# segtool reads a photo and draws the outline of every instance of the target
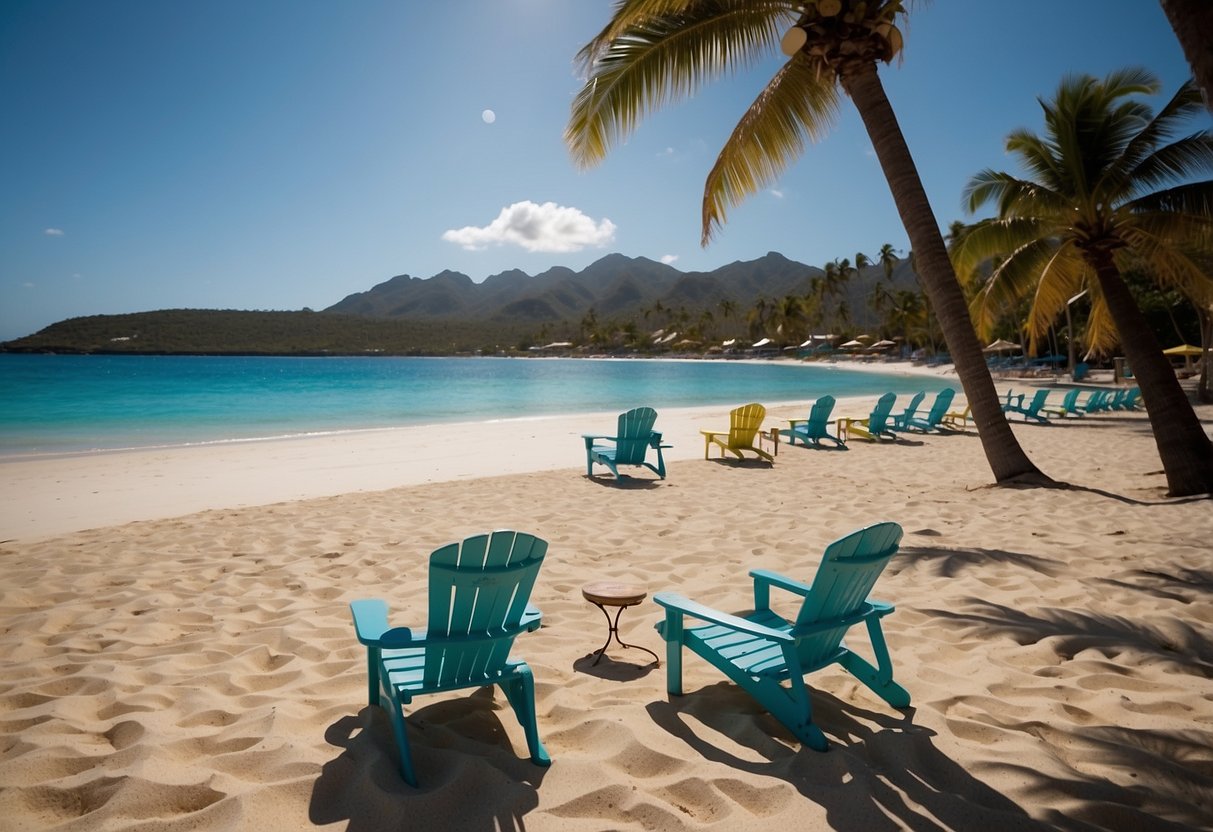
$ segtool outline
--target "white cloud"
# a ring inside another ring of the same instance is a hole
[[[64,236],[65,232],[59,228],[52,228],[46,228],[43,233],[47,236],[59,237]]]
[[[668,265],[672,264],[679,259],[679,255],[667,254],[661,257],[660,260],[663,263]]]
[[[27,289],[31,289],[35,288],[35,283],[29,281],[21,283],[22,287]]]
[[[496,118],[495,112],[491,109],[485,109],[481,115],[482,120],[487,124],[491,124],[495,122]]]
[[[785,195],[783,191],[777,188],[769,188],[769,193],[773,196],[779,199],[783,199]]]
[[[468,226],[445,231],[442,235],[443,240],[457,244],[467,250],[480,250],[492,245],[516,245],[530,252],[576,252],[588,246],[600,247],[614,240],[616,225],[606,218],[596,222],[576,208],[559,206],[552,202],[546,202],[540,205],[530,201],[522,201],[503,208],[497,218],[485,227]]]

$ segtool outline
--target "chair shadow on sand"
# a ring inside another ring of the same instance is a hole
[[[380,707],[364,706],[357,716],[346,715],[330,725],[325,732],[326,741],[343,752],[324,765],[313,786],[308,818],[317,825],[348,821],[347,832],[380,832],[399,829],[448,828],[508,832],[526,830],[525,816],[538,806],[538,790],[549,769],[531,764],[521,732],[515,740],[506,731],[502,719],[514,719],[508,703],[498,690],[486,686],[467,696],[436,702],[409,712],[409,728],[413,755],[427,775],[416,790],[403,781],[397,767],[396,750],[389,718]],[[468,799],[470,789],[475,789],[475,799]]]
[[[923,830],[991,828],[1052,829],[1050,825],[1033,821],[1022,808],[934,747],[934,731],[914,724],[912,707],[899,712],[881,706],[876,711],[816,689],[812,692],[815,722],[833,739],[829,752],[818,752],[801,745],[790,732],[743,691],[725,680],[696,690],[689,695],[652,703],[646,708],[654,722],[706,760],[757,776],[781,778],[805,799],[825,809],[827,828],[841,830]],[[696,722],[753,750],[762,761],[740,757],[704,738]]]

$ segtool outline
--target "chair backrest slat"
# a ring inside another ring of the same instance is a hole
[[[651,447],[653,430],[657,415],[656,411],[650,407],[639,407],[620,414],[617,424],[615,462],[619,464],[629,464],[636,465],[644,462],[647,450]]]
[[[431,555],[429,619],[429,634],[449,637],[452,641],[427,647],[424,673],[426,683],[444,686],[481,677],[499,670],[507,659],[514,639],[500,634],[517,626],[525,609],[547,549],[546,542],[528,534],[502,530],[488,535],[478,535],[440,548]],[[466,644],[458,643],[461,636],[468,638]]]
[[[806,431],[807,435],[811,438],[824,438],[828,436],[828,428],[829,418],[835,405],[835,398],[829,395],[825,395],[818,398],[811,409]]]
[[[887,423],[896,398],[895,394],[891,392],[883,395],[879,398],[875,407],[869,417],[868,426],[869,432],[876,434],[887,430]]]
[[[735,409],[730,414],[730,429],[728,443],[731,447],[751,447],[765,417],[765,407],[757,403],[751,403]]]

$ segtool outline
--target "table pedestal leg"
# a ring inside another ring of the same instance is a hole
[[[639,649],[648,653],[654,657],[656,666],[660,667],[660,660],[655,652],[639,645],[633,645],[625,643],[619,637],[618,623],[622,613],[626,606],[619,606],[613,622],[604,605],[593,602],[603,613],[608,623],[608,637],[602,648],[596,651],[597,655],[591,666],[595,665],[600,661],[613,638],[621,647]]]

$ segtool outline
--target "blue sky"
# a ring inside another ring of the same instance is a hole
[[[836,127],[774,185],[731,212],[726,226],[706,250],[698,244],[703,180],[733,125],[781,61],[775,54],[749,72],[708,85],[694,98],[652,115],[598,167],[580,172],[572,163],[561,137],[579,81],[572,57],[609,17],[608,0],[280,0],[180,2],[157,0],[6,0],[0,7],[0,340],[23,336],[66,317],[168,308],[320,309],[401,273],[425,278],[449,268],[478,280],[514,267],[534,275],[557,264],[579,269],[610,252],[666,260],[684,271],[707,270],[774,251],[813,265],[908,243],[861,123],[846,101]],[[941,226],[965,217],[959,199],[966,180],[982,168],[1013,169],[1002,142],[1014,128],[1041,129],[1038,96],[1050,96],[1065,73],[1102,74],[1131,64],[1158,75],[1168,97],[1190,72],[1157,0],[936,0],[913,7],[903,62],[881,72]],[[549,229],[535,237],[511,233],[522,227]]]

